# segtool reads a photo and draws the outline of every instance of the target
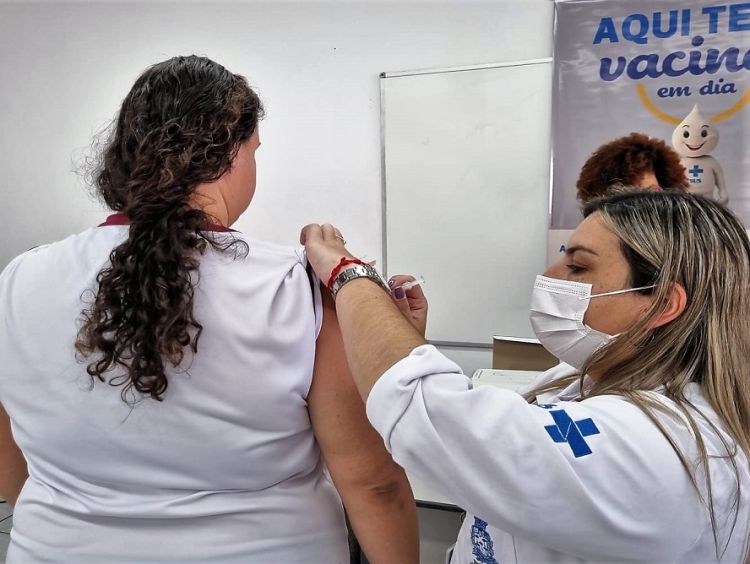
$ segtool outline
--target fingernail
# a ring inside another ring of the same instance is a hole
[[[394,285],[395,281],[395,280],[392,279],[388,281],[388,285],[392,287]]]
[[[405,298],[405,291],[400,287],[399,287],[394,290],[394,295],[397,300],[400,300]]]

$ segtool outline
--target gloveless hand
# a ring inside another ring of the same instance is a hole
[[[428,303],[421,286],[417,285],[405,290],[401,286],[414,281],[416,277],[409,275],[393,275],[388,282],[393,292],[392,296],[395,303],[401,312],[420,334],[423,338],[425,336],[427,320]]]
[[[300,236],[300,243],[305,246],[308,260],[314,271],[322,282],[327,283],[333,270],[342,258],[355,258],[345,247],[346,241],[338,230],[332,224],[309,224],[302,229]]]

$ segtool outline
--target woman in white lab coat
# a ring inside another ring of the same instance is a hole
[[[422,332],[424,300],[418,287],[395,293],[401,312],[365,272],[336,273],[332,284],[348,357],[359,391],[367,401],[368,415],[397,462],[468,510],[453,555],[452,563],[541,562],[746,562],[750,516],[750,378],[750,244],[742,224],[724,206],[684,193],[625,193],[587,204],[584,221],[572,235],[565,255],[535,281],[530,319],[540,342],[565,363],[543,374],[526,398],[506,390],[487,387],[473,388],[458,366],[425,342]],[[328,225],[310,225],[301,233],[311,261],[319,276],[327,277],[341,256],[349,256]]]

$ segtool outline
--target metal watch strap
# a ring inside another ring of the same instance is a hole
[[[332,293],[335,298],[339,290],[348,282],[354,279],[365,277],[371,279],[377,283],[390,295],[390,289],[377,272],[374,267],[366,264],[355,264],[348,265],[346,269],[339,273],[334,280],[332,286]]]

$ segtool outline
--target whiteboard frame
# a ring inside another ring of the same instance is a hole
[[[546,58],[532,59],[519,61],[500,63],[493,63],[465,66],[449,67],[434,69],[426,69],[406,71],[383,72],[379,75],[381,79],[407,76],[431,74],[437,74],[487,69],[509,67],[530,65],[534,64],[553,63],[551,56]],[[384,115],[382,104],[381,106],[381,119]],[[381,84],[381,102],[382,100],[382,82]]]
[[[433,74],[453,73],[477,70],[533,65],[540,64],[553,63],[553,57],[542,58],[500,63],[492,63],[475,65],[416,70],[381,72],[379,76],[380,96],[381,183],[381,203],[382,215],[381,219],[383,271],[388,273],[387,238],[387,207],[386,184],[385,141],[385,95],[384,80],[389,78]],[[461,348],[493,349],[493,343],[454,341],[430,340],[431,345]],[[550,161],[552,156],[550,146]],[[551,214],[551,201],[549,206]],[[550,180],[550,192],[551,190],[551,178]]]

